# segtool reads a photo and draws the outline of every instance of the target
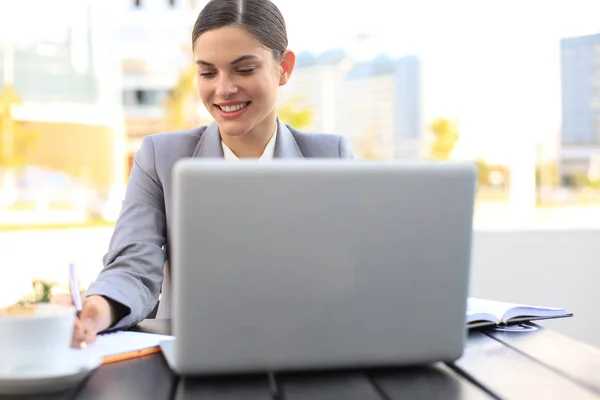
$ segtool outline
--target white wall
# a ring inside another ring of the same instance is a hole
[[[473,251],[470,296],[505,301],[527,303],[538,305],[563,307],[574,313],[574,318],[541,322],[539,324],[600,347],[600,230],[555,230],[505,231],[476,231],[473,241]]]

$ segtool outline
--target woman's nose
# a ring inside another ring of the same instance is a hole
[[[228,98],[236,94],[238,90],[237,87],[231,79],[227,76],[223,74],[219,78],[216,91],[216,96],[223,98]]]

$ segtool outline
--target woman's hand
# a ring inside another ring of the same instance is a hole
[[[97,333],[102,331],[110,327],[113,321],[112,308],[109,302],[105,297],[97,295],[93,295],[82,299],[82,309],[75,321],[71,346],[75,348],[80,348],[95,341]],[[51,301],[54,303],[69,306],[73,306],[71,295],[64,293],[54,295]]]

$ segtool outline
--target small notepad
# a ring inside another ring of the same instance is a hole
[[[119,331],[115,332],[98,335],[96,341],[88,345],[88,349],[97,352],[103,359],[103,363],[107,363],[125,360],[159,352],[160,351],[159,344],[164,341],[173,340],[174,336],[147,333],[127,331]]]

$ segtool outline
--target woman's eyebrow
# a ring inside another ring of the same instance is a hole
[[[253,59],[258,59],[258,57],[253,55],[245,55],[240,57],[239,57],[234,60],[230,62],[230,65],[234,65],[246,60]],[[200,65],[209,66],[214,67],[214,64],[211,63],[206,61],[200,60],[196,60],[195,64]]]

